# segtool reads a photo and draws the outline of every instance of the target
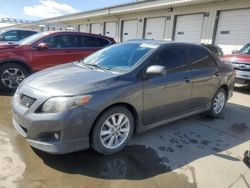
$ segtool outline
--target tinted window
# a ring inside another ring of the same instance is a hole
[[[96,37],[88,36],[80,36],[79,35],[80,39],[79,43],[81,43],[81,47],[104,47],[110,44],[110,42],[108,40]]]
[[[240,51],[240,53],[249,54],[250,54],[250,44],[248,44],[244,46]]]
[[[40,33],[38,33],[30,36],[24,39],[19,42],[20,45],[29,45],[37,41],[38,40],[39,40],[43,37],[49,34],[50,33],[44,32]]]
[[[56,35],[58,36],[53,36],[48,38],[43,41],[44,42],[48,44],[49,48],[76,48],[80,46],[81,45],[78,41],[78,39],[77,35]]]
[[[214,61],[209,54],[206,49],[203,48],[198,46],[193,46],[189,48],[190,54],[190,55],[192,66],[193,69],[197,69],[211,67],[215,66],[215,62]]]
[[[206,47],[212,52],[218,56],[223,56],[223,53],[221,49],[219,48],[221,47],[209,45],[203,45]]]
[[[104,47],[110,44],[110,42],[108,40],[100,38],[97,38],[97,39],[99,42],[100,47]]]
[[[153,61],[153,64],[161,65],[165,66],[168,72],[174,72],[184,70],[186,69],[186,60],[185,49],[180,47],[172,47],[165,50],[158,55],[156,57]]]
[[[5,38],[2,40],[7,41],[18,41],[17,32],[18,31],[11,31],[7,32],[1,35]]]
[[[18,33],[19,38],[18,36],[19,40],[21,40],[36,33],[37,32],[31,31],[18,31],[19,35]]]

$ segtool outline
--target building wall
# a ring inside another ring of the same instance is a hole
[[[87,32],[91,31],[90,30],[90,25],[94,23],[100,23],[103,31],[104,29],[105,22],[117,21],[117,30],[115,38],[117,42],[121,41],[122,26],[122,22],[125,20],[135,19],[138,20],[137,31],[136,37],[140,39],[144,37],[145,20],[146,18],[159,17],[163,16],[167,18],[164,30],[165,32],[164,36],[164,40],[170,41],[173,40],[174,33],[175,29],[175,20],[178,15],[185,15],[203,13],[205,14],[201,34],[201,42],[210,44],[214,42],[215,38],[216,30],[216,22],[218,18],[218,12],[225,10],[232,10],[237,9],[250,8],[250,0],[206,0],[202,1],[200,0],[192,1],[198,4],[189,5],[191,1],[169,0],[160,0],[158,1],[149,1],[142,4],[138,3],[98,10],[96,11],[88,12],[66,17],[58,18],[49,21],[48,24],[53,25],[53,23],[58,24],[63,24],[71,26],[79,26],[83,24],[87,24]],[[162,5],[163,9],[159,9],[159,5]],[[169,8],[173,6],[173,9]]]
[[[230,1],[226,1],[196,5],[191,5],[183,7],[175,7],[172,12],[168,8],[160,10],[154,10],[124,14],[112,16],[106,16],[99,18],[93,18],[89,17],[88,19],[77,20],[77,22],[73,21],[68,23],[81,25],[81,24],[102,23],[110,21],[117,21],[119,29],[117,33],[116,39],[118,42],[121,41],[121,24],[123,20],[136,19],[138,20],[138,25],[137,38],[143,38],[143,30],[145,22],[145,18],[158,17],[164,16],[170,18],[166,20],[165,36],[164,39],[167,40],[173,40],[173,35],[175,24],[175,17],[179,15],[194,14],[200,13],[204,13],[208,14],[204,17],[204,21],[202,31],[202,38],[201,43],[212,43],[213,41],[215,25],[217,16],[217,12],[223,10],[229,10],[245,8],[250,8],[250,0],[232,0]]]

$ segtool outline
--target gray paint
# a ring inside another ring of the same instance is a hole
[[[20,125],[24,127],[28,130],[26,137],[31,145],[39,149],[52,153],[66,153],[88,148],[89,144],[89,134],[94,122],[100,113],[107,108],[118,103],[124,103],[132,106],[138,116],[136,127],[136,132],[141,132],[156,126],[181,118],[208,110],[212,99],[215,93],[220,86],[225,85],[229,89],[228,97],[231,97],[234,83],[233,70],[231,66],[221,63],[218,59],[216,67],[198,71],[189,69],[183,72],[170,74],[149,78],[145,73],[149,65],[150,59],[162,49],[172,46],[192,47],[192,44],[178,43],[169,43],[153,41],[131,41],[139,43],[155,43],[160,44],[158,48],[138,66],[131,72],[124,74],[118,74],[110,72],[98,71],[91,70],[80,67],[72,63],[51,68],[34,74],[28,78],[20,85],[19,90],[26,95],[38,99],[30,108],[22,107],[14,97],[12,106],[13,110],[13,119],[16,126]],[[52,114],[36,113],[37,109],[48,99],[53,96],[72,96],[81,94],[91,94],[92,98],[89,103],[84,106],[63,112]],[[36,140],[40,133],[61,131],[62,136],[60,141],[55,143],[49,143]]]

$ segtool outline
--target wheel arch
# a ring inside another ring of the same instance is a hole
[[[126,102],[117,102],[119,103],[115,103],[110,105],[103,109],[95,119],[91,127],[89,134],[91,137],[94,127],[94,126],[97,121],[101,116],[103,113],[112,108],[117,107],[119,106],[124,107],[130,111],[134,119],[134,128],[133,133],[136,133],[136,131],[139,125],[139,114],[135,107],[132,105]]]
[[[0,66],[4,65],[5,64],[11,63],[15,63],[20,65],[26,68],[29,72],[30,73],[32,73],[32,69],[30,65],[28,65],[25,61],[18,59],[4,59],[6,60],[1,60],[0,62]]]
[[[225,84],[221,85],[218,89],[220,89],[221,88],[225,90],[227,99],[228,101],[229,91],[229,87]]]

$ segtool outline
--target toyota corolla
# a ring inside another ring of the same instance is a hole
[[[68,153],[92,147],[95,151],[106,155],[115,153],[123,149],[128,142],[132,135],[172,121],[196,114],[205,112],[209,115],[215,117],[221,114],[228,99],[232,96],[234,84],[234,74],[232,66],[221,62],[203,46],[183,43],[170,43],[158,41],[142,41],[131,41],[114,45],[101,50],[80,61],[58,66],[41,71],[32,75],[23,81],[16,91],[12,101],[13,117],[13,123],[17,131],[24,137],[31,146],[49,153],[57,154]]]

